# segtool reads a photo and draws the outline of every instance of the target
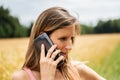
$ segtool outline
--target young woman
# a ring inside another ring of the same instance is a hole
[[[70,15],[68,11],[61,7],[53,7],[46,10],[42,13],[40,15],[34,24],[32,28],[28,47],[26,55],[24,64],[21,70],[20,70],[16,72],[12,75],[12,80],[104,80],[104,78],[103,78],[90,68],[86,66],[86,65],[79,62],[71,61],[69,58],[69,52],[72,48],[73,42],[74,44],[74,39],[77,34],[79,34],[79,23],[76,19],[76,18],[71,15]],[[48,35],[54,44],[48,51],[46,57],[45,54],[45,47],[46,47],[43,43],[41,46],[41,51],[39,54],[35,48],[34,39],[43,33],[45,32]],[[61,53],[60,54],[62,55],[55,60],[54,60],[57,54]],[[64,60],[63,65],[62,63],[59,67],[58,64],[63,60]],[[56,49],[58,50],[55,50]]]

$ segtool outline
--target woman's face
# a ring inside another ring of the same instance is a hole
[[[60,49],[61,51],[61,55],[65,57],[65,59],[68,55],[68,53],[72,48],[73,42],[75,35],[75,24],[69,26],[65,26],[64,28],[56,30],[50,35],[50,37],[53,42],[53,43],[57,45],[57,49]]]

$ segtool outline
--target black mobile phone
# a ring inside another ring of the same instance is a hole
[[[38,36],[38,37],[34,39],[35,48],[36,48],[39,54],[41,51],[41,44],[44,44],[45,46],[45,57],[47,55],[47,51],[51,48],[52,45],[53,47],[53,43],[49,37],[46,33],[42,33],[42,34]],[[54,60],[55,60],[62,55],[59,53],[58,53]],[[64,62],[64,60],[63,60],[57,65],[59,66],[63,64]],[[55,50],[56,50],[56,49],[55,48]]]

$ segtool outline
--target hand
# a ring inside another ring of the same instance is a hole
[[[61,50],[58,50],[54,51],[57,46],[55,45],[52,46],[48,51],[46,57],[45,54],[45,47],[42,43],[41,50],[40,63],[40,72],[41,80],[54,80],[56,69],[58,63],[63,59],[65,58],[62,56],[61,55],[58,59],[54,60],[56,56],[60,51]]]

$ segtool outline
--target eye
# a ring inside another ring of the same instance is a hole
[[[67,40],[67,38],[66,37],[62,37],[62,38],[59,39],[63,41]]]
[[[74,43],[74,39],[76,38],[72,37],[71,36],[72,43]]]

